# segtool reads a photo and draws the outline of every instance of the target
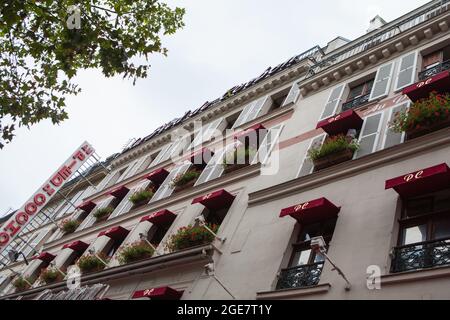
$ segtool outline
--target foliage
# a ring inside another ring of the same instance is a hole
[[[77,264],[77,265],[80,269],[82,273],[88,273],[102,270],[106,267],[103,263],[97,256],[92,254],[88,254],[83,256],[78,259]],[[104,261],[105,261],[107,264],[109,259],[104,254],[98,253],[97,255]]]
[[[166,247],[172,252],[192,247],[211,243],[214,239],[214,236],[203,227],[201,226],[196,226],[188,225],[190,226],[180,228],[177,233],[171,236],[167,242]],[[214,225],[208,224],[207,226],[215,233],[218,231],[219,227],[218,225]]]
[[[49,284],[53,283],[57,281],[62,280],[62,276],[60,272],[57,270],[56,270],[48,268],[46,269],[44,269],[41,271],[40,278],[44,283]]]
[[[241,147],[236,147],[231,151],[226,154],[223,160],[223,166],[227,166],[237,164],[244,164],[243,162],[244,160],[246,165],[256,154],[257,152],[258,151],[254,148],[250,148],[252,147],[247,148]]]
[[[65,234],[69,234],[75,232],[76,230],[79,226],[81,224],[79,220],[76,220],[67,219],[63,220],[60,226],[60,227]]]
[[[323,145],[318,145],[312,146],[312,148],[308,151],[308,155],[311,160],[316,160],[321,159],[328,156],[348,149],[352,150],[354,152],[359,149],[359,143],[354,139],[350,140],[349,138],[341,134],[336,136],[330,137],[325,141]]]
[[[50,119],[53,124],[58,124],[67,118],[65,96],[78,94],[81,90],[73,80],[78,71],[84,69],[100,69],[104,76],[109,77],[120,75],[127,79],[132,79],[134,84],[138,78],[147,78],[150,65],[149,57],[153,54],[167,55],[167,50],[162,44],[162,37],[174,33],[184,26],[183,19],[186,10],[179,8],[170,8],[164,1],[130,0],[99,0],[95,1],[81,0],[39,1],[26,0],[22,1],[1,1],[0,6],[0,88],[2,94],[0,100],[0,149],[13,139],[15,129],[19,126],[29,127],[45,119]],[[76,5],[79,10],[73,10],[72,5]],[[77,25],[77,16],[81,24]]]
[[[188,170],[187,172],[183,174],[179,174],[178,176],[173,179],[172,184],[173,187],[180,187],[185,185],[192,181],[197,179],[201,174],[202,173],[196,170]]]
[[[132,195],[130,196],[129,200],[135,205],[140,203],[149,201],[152,197],[153,197],[154,193],[153,191],[147,189],[143,189],[136,192]]]
[[[26,279],[22,277],[18,277],[18,278],[14,280],[13,285],[18,291],[23,291],[29,288],[30,287],[29,283],[33,283],[30,280],[32,279]]]
[[[151,257],[154,253],[154,249],[150,245],[150,244],[145,241],[139,241],[134,243],[124,246],[120,251],[118,255],[118,261],[122,264],[126,264]]]
[[[436,123],[450,119],[450,94],[443,95],[432,92],[428,98],[422,99],[416,102],[407,110],[402,111],[395,114],[395,118],[391,124],[391,130],[399,133],[429,126]]]
[[[108,207],[101,208],[96,210],[93,214],[94,217],[98,220],[100,220],[107,217],[108,216],[114,211],[114,208],[110,206],[106,206]]]

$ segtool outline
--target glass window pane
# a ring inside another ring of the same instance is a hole
[[[435,223],[434,228],[434,239],[446,239],[450,238],[450,220],[448,219],[446,220],[440,220]]]
[[[309,261],[311,254],[311,249],[307,249],[309,250],[300,251],[295,253],[292,267],[306,265],[310,262]]]
[[[433,211],[432,209],[433,199],[434,198],[429,197],[428,198],[424,198],[414,199],[408,200],[408,201],[406,205],[406,216],[408,217],[412,217],[429,213]]]
[[[378,114],[367,118],[363,133],[362,132],[362,136],[365,136],[376,133],[378,130],[379,124],[382,116],[382,112]]]
[[[405,229],[404,232],[403,236],[402,245],[406,245],[424,242],[427,238],[427,225],[419,225],[421,226],[416,226],[409,228]]]

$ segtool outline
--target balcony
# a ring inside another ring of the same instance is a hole
[[[361,96],[349,101],[344,103],[342,106],[342,112],[353,109],[356,109],[368,103],[370,98],[370,93],[367,94],[362,96]]]
[[[415,244],[394,248],[393,259],[392,257],[391,273],[397,273],[416,270],[438,267],[450,265],[450,238],[448,239],[431,241]]]
[[[293,268],[285,269],[281,271],[277,285],[276,290],[311,287],[318,285],[324,264],[324,262],[320,262],[314,264],[298,266]]]
[[[429,69],[423,71],[419,73],[419,80],[422,81],[434,76],[444,71],[449,70],[450,70],[450,60],[448,60],[444,62]]]

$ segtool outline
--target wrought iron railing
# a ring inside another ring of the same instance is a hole
[[[324,262],[307,265],[298,266],[293,268],[285,269],[281,271],[276,289],[278,290],[296,288],[309,287],[317,285],[319,282],[323,267]]]
[[[448,60],[436,66],[423,71],[419,73],[419,80],[422,81],[435,75],[447,70],[450,70],[450,60]]]
[[[342,110],[343,112],[351,109],[355,109],[368,103],[370,98],[370,93],[356,98],[347,102],[345,102],[342,106]]]
[[[324,59],[310,68],[309,72],[306,78],[310,78],[318,73],[354,56],[358,54],[366,51],[380,44],[388,41],[394,37],[405,32],[450,10],[450,0],[442,0],[420,11],[413,15],[406,18],[391,26],[383,28],[380,32],[376,33],[369,37],[357,42],[349,47],[340,51],[339,52]]]
[[[450,265],[450,238],[448,239],[425,242],[406,246],[394,248],[391,269],[391,273],[396,273],[408,271],[424,269],[442,266]]]

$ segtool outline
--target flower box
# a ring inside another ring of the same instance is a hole
[[[419,125],[414,128],[406,130],[406,139],[409,140],[417,138],[425,135],[445,128],[450,127],[450,116],[449,118],[438,121],[434,123],[431,123],[427,125]]]
[[[33,283],[30,281],[28,281],[32,279],[26,279],[22,277],[20,277],[15,280],[14,280],[13,284],[14,288],[15,286],[16,292],[22,292],[27,290],[31,288],[30,283]]]
[[[114,210],[114,208],[109,206],[107,207],[96,210],[93,214],[93,216],[96,218],[96,222],[99,222],[106,221],[110,215],[111,215]]]
[[[233,172],[249,166],[253,160],[256,154],[257,150],[253,148],[237,147],[230,152],[225,155],[223,163],[224,171],[225,174]]]
[[[122,265],[127,264],[138,261],[147,259],[152,257],[154,253],[154,249],[150,244],[145,241],[139,241],[128,245],[121,249],[118,255],[118,260]]]
[[[189,248],[208,244],[212,243],[214,239],[214,235],[201,226],[196,226],[188,225],[190,226],[180,228],[177,233],[171,236],[166,244],[166,248],[171,252],[179,251],[185,249]],[[211,230],[216,233],[219,227],[218,225],[207,225]]]
[[[74,220],[66,219],[61,223],[60,228],[66,236],[66,234],[69,234],[75,232],[81,223],[79,220]]]
[[[201,174],[201,172],[197,170],[193,169],[192,170],[188,170],[186,173],[178,175],[172,182],[172,186],[176,189],[174,189],[174,193],[180,192],[190,188],[194,186],[198,178]]]
[[[319,159],[313,160],[314,166],[316,171],[322,170],[327,168],[347,161],[352,160],[355,151],[350,149],[346,149]]]
[[[84,274],[101,271],[101,270],[105,269],[105,265],[97,256],[90,254],[89,255],[83,256],[79,258],[77,262],[77,266],[79,267],[82,274]],[[105,255],[101,254],[97,254],[103,261],[108,262],[108,258]]]
[[[153,189],[149,188],[145,188],[147,189],[143,189],[136,192],[129,198],[130,202],[132,202],[134,207],[135,208],[148,204],[148,203],[152,197],[153,197],[154,193]]]
[[[49,268],[47,269],[42,269],[40,276],[40,280],[46,284],[50,284],[58,282],[65,280],[64,279],[63,275],[57,270],[54,270]]]

